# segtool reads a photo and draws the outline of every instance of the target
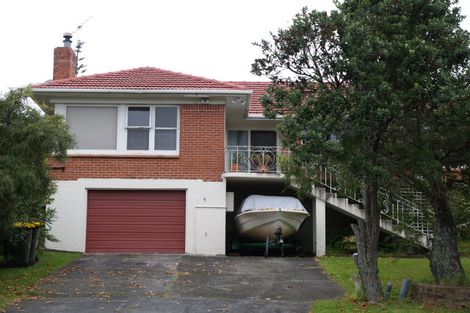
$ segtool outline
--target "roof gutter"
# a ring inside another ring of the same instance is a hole
[[[67,89],[57,88],[32,88],[33,93],[93,93],[124,94],[187,94],[192,95],[209,94],[232,95],[250,95],[254,92],[251,90],[237,90],[215,89],[186,89],[182,90],[172,89],[145,90],[127,89],[77,89],[71,88]]]

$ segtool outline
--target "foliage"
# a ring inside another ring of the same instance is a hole
[[[81,254],[77,253],[59,252],[53,252],[45,251],[40,253],[38,263],[31,267],[21,268],[0,268],[0,310],[12,303],[16,300],[36,295],[31,289],[34,284],[42,278],[50,275],[69,263],[78,258]]]
[[[27,242],[30,234],[30,229],[26,228],[12,226],[6,233],[6,240],[11,243],[15,245],[21,244]]]
[[[458,259],[453,219],[449,209],[447,193],[455,178],[445,174],[458,167],[464,182],[468,177],[470,158],[470,104],[469,89],[470,35],[458,25],[462,19],[456,1],[446,0],[426,1],[346,0],[337,4],[338,10],[330,13],[304,10],[295,16],[290,27],[281,29],[268,40],[257,43],[263,54],[252,66],[253,73],[269,77],[274,82],[263,102],[267,116],[283,115],[280,130],[284,144],[292,151],[293,172],[289,172],[307,191],[314,181],[318,166],[340,165],[342,174],[348,177],[356,177],[354,184],[363,187],[365,222],[359,221],[355,233],[364,236],[358,243],[361,260],[361,243],[365,243],[366,258],[373,263],[377,246],[378,222],[377,184],[396,190],[406,181],[425,193],[433,206],[436,226],[433,256],[431,260],[446,260],[434,264],[436,278],[462,274]]]
[[[55,115],[44,115],[27,105],[27,99],[30,95],[30,88],[20,88],[9,92],[0,98],[0,231],[0,239],[15,222],[32,222],[39,221],[49,223],[53,212],[45,209],[46,205],[50,203],[55,187],[49,175],[48,158],[52,155],[60,160],[64,160],[66,156],[66,150],[72,146],[73,140],[68,132],[68,128],[63,118]]]
[[[399,290],[403,279],[408,278],[415,282],[420,282],[429,283],[433,281],[433,277],[428,265],[428,260],[424,258],[397,258],[385,257],[379,258],[379,266],[382,280],[385,284],[390,281],[393,285],[391,298],[389,301],[375,305],[369,305],[359,302],[355,298],[355,292],[352,278],[357,270],[351,257],[322,257],[320,261],[321,266],[325,268],[329,275],[346,289],[347,296],[342,299],[316,301],[313,307],[313,312],[419,312],[465,312],[461,310],[435,306],[427,306],[410,301],[398,301]],[[463,264],[467,271],[470,270],[470,258],[462,258]]]
[[[390,235],[384,234],[383,239],[381,237],[380,247],[379,245],[380,252],[384,254],[389,255],[396,257],[404,256],[417,255],[426,256],[428,253],[427,249],[420,246],[411,240],[404,239],[394,235]]]
[[[459,244],[459,250],[462,255],[463,256],[470,257],[470,240],[466,239],[468,240],[462,240]]]
[[[352,253],[357,251],[357,247],[356,238],[354,235],[349,235],[351,236],[345,236],[338,244],[338,248],[339,248],[347,253]]]
[[[449,199],[450,205],[454,212],[457,230],[459,233],[461,239],[470,239],[470,187],[468,184],[458,183],[454,183],[453,187],[449,190]]]
[[[390,235],[382,232],[380,235],[379,250],[379,255],[384,256],[402,257],[417,256],[427,256],[428,252],[426,249],[413,242],[413,241],[401,238],[395,235]],[[327,243],[327,255],[352,255],[352,253],[357,252],[356,236],[350,235],[350,231],[346,232],[344,230],[335,234],[337,238],[329,239]],[[343,233],[343,237],[337,237],[342,235]]]

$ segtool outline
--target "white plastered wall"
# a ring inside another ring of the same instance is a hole
[[[57,181],[57,191],[54,197],[54,202],[49,206],[56,209],[57,219],[52,225],[52,233],[60,242],[47,242],[46,248],[60,250],[85,252],[87,208],[87,190],[94,189],[137,190],[141,189],[150,190],[186,190],[186,229],[185,250],[187,254],[212,255],[225,255],[225,230],[226,186],[225,182],[205,182],[201,180],[131,179],[79,179],[75,181]]]
[[[326,202],[323,200],[318,198],[314,198],[312,204],[314,219],[313,233],[314,241],[313,239],[314,245],[315,256],[324,256],[326,253]]]

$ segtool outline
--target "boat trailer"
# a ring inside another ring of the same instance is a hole
[[[282,229],[279,225],[274,233],[274,240],[272,241],[270,241],[270,236],[268,236],[266,237],[266,241],[265,248],[264,257],[267,258],[269,254],[269,249],[270,245],[280,246],[281,254],[282,257],[284,257],[284,242],[282,238]]]
[[[298,244],[290,243],[285,242],[282,237],[282,228],[278,227],[275,232],[271,235],[267,235],[265,242],[233,242],[232,247],[233,250],[245,251],[249,250],[264,251],[264,257],[266,258],[270,255],[270,251],[279,251],[282,257],[286,256],[284,251],[296,251],[296,248],[300,248]]]

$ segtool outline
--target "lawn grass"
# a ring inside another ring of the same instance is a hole
[[[461,255],[468,257],[470,257],[470,239],[468,239],[459,242],[459,251]]]
[[[12,303],[17,299],[19,299],[34,295],[34,293],[30,291],[30,287],[37,283],[40,279],[53,273],[78,258],[82,254],[78,253],[62,252],[44,251],[39,254],[39,261],[34,266],[19,268],[10,268],[0,267],[0,310]]]
[[[390,281],[393,285],[392,294],[390,301],[375,305],[370,305],[355,300],[355,292],[352,278],[357,270],[355,265],[351,257],[324,257],[320,259],[320,264],[324,267],[331,277],[339,283],[345,288],[347,295],[344,299],[336,300],[324,300],[315,302],[313,309],[313,313],[322,312],[401,312],[405,313],[424,312],[444,313],[451,312],[469,312],[462,310],[436,306],[427,306],[408,300],[401,302],[397,299],[403,279],[408,278],[415,282],[425,282],[430,283],[434,281],[429,266],[429,261],[425,258],[401,258],[385,257],[379,258],[379,268],[383,285]],[[463,257],[462,262],[468,276],[470,274],[470,258]]]

